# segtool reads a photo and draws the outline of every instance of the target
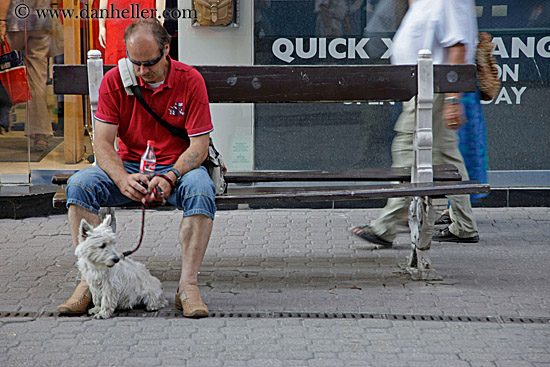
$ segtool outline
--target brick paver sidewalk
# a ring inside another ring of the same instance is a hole
[[[548,277],[550,258],[550,208],[474,209],[479,224],[481,241],[477,244],[433,243],[432,262],[444,280],[440,282],[417,282],[402,273],[402,265],[410,250],[407,232],[400,235],[393,250],[374,250],[365,242],[349,234],[346,227],[368,222],[379,214],[379,210],[287,210],[221,211],[217,213],[214,231],[199,277],[201,293],[215,317],[201,320],[187,320],[176,315],[173,300],[180,267],[180,252],[176,236],[181,214],[174,211],[148,212],[144,245],[133,257],[142,262],[162,281],[171,305],[157,314],[142,315],[137,313],[101,321],[80,317],[75,318],[57,317],[55,308],[72,293],[77,275],[65,216],[0,221],[4,235],[0,240],[0,366],[78,366],[83,365],[114,366],[352,366],[550,366],[550,284]],[[139,237],[140,211],[121,210],[116,213],[120,250],[132,248]]]

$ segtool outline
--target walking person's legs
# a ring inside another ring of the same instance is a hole
[[[398,224],[402,221],[407,218],[410,201],[410,198],[390,198],[382,211],[381,215],[369,225],[359,226],[349,228],[350,231],[361,238],[384,247],[391,247],[397,233]],[[413,162],[413,135],[415,123],[415,98],[411,100],[403,103],[403,110],[396,123],[395,128],[397,133],[392,142],[392,167],[411,167]]]
[[[443,122],[442,115],[444,96],[441,94],[437,94],[434,100],[433,147],[433,164],[451,164],[456,166],[463,180],[468,180],[469,178],[463,159],[458,147],[458,136],[457,131],[447,128]],[[465,242],[478,242],[478,238],[477,224],[472,209],[469,195],[453,195],[447,197],[450,203],[449,212],[451,223],[448,227],[442,230],[434,236],[434,240],[442,241]]]
[[[50,117],[47,105],[47,95],[46,86],[47,78],[48,58],[50,43],[50,35],[43,31],[18,31],[16,32],[8,32],[8,36],[11,48],[24,51],[26,58],[29,87],[32,98],[29,102],[29,118],[26,125],[26,133],[30,136],[33,141],[33,148],[37,150],[45,150],[48,146],[48,138],[53,134]]]

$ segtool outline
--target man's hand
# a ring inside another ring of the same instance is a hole
[[[159,205],[159,203],[163,203],[169,198],[172,193],[172,184],[164,178],[160,176],[154,176],[150,181],[148,185],[149,197],[144,197],[140,200],[143,204],[149,207],[154,207]],[[157,190],[154,189],[157,188]]]
[[[443,120],[447,127],[454,130],[458,130],[462,124],[466,122],[464,115],[464,108],[462,103],[450,104],[445,103],[443,109]],[[448,50],[447,59],[447,63],[452,65],[459,64],[464,64],[466,60],[466,49],[465,45],[461,43],[458,43],[446,49]],[[447,93],[445,97],[455,97],[460,98],[460,94],[456,93]]]
[[[136,173],[132,174],[125,175],[123,179],[117,182],[117,187],[118,186],[122,194],[133,200],[139,202],[146,196],[148,192],[148,186],[150,185],[150,181],[147,175]]]
[[[465,121],[463,107],[462,103],[455,104],[444,104],[443,109],[443,118],[444,122],[449,129],[457,130],[463,125]]]

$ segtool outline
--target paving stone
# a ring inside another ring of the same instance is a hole
[[[465,318],[453,322],[386,319],[388,315],[466,316],[503,318],[523,316],[527,318],[550,317],[550,288],[544,272],[550,260],[550,210],[546,208],[475,208],[482,242],[478,244],[437,243],[432,246],[431,256],[434,267],[445,279],[441,282],[414,282],[400,268],[410,251],[408,233],[399,233],[396,249],[375,251],[366,242],[346,232],[349,226],[369,222],[379,214],[379,209],[335,210],[257,210],[221,211],[217,213],[213,236],[199,276],[201,295],[213,311],[258,314],[286,311],[318,314],[322,318],[257,318],[241,317],[194,320],[169,317],[118,317],[107,320],[59,317],[0,317],[0,366],[73,366],[76,359],[92,366],[243,366],[247,365],[338,366],[364,366],[366,360],[379,367],[436,365],[455,366],[550,366],[550,324],[518,324],[469,321]],[[71,295],[78,277],[65,215],[27,220],[0,220],[11,233],[0,240],[0,312],[56,312],[58,305]],[[164,290],[171,303],[165,311],[175,312],[173,302],[181,265],[181,251],[176,239],[181,211],[151,211],[147,217],[146,237],[159,239],[149,242],[133,257],[145,264],[163,283]],[[140,210],[117,210],[120,247],[130,248],[135,241],[140,217]],[[339,311],[378,315],[379,319],[332,319],[323,317]]]

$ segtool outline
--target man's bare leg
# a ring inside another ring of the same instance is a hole
[[[205,252],[207,248],[213,225],[213,220],[203,215],[195,215],[186,217],[182,220],[179,232],[179,240],[182,247],[182,266],[179,284],[179,290],[176,296],[176,307],[183,310],[184,316],[191,317],[204,317],[208,315],[208,307],[201,301],[197,285],[198,279],[198,273],[204,257]]]
[[[73,205],[69,205],[68,212],[68,216],[69,228],[75,249],[78,245],[78,237],[80,224],[82,219],[85,219],[88,223],[94,227],[98,226],[101,222],[99,216],[77,205],[71,204]]]
[[[81,277],[81,281],[77,286],[72,296],[65,302],[58,307],[59,312],[65,314],[80,314],[85,313],[91,301],[91,296],[88,285],[85,280]],[[100,220],[99,216],[92,213],[77,205],[69,205],[68,214],[69,229],[72,237],[74,247],[78,246],[78,238],[80,223],[83,218],[95,227],[100,224]]]

